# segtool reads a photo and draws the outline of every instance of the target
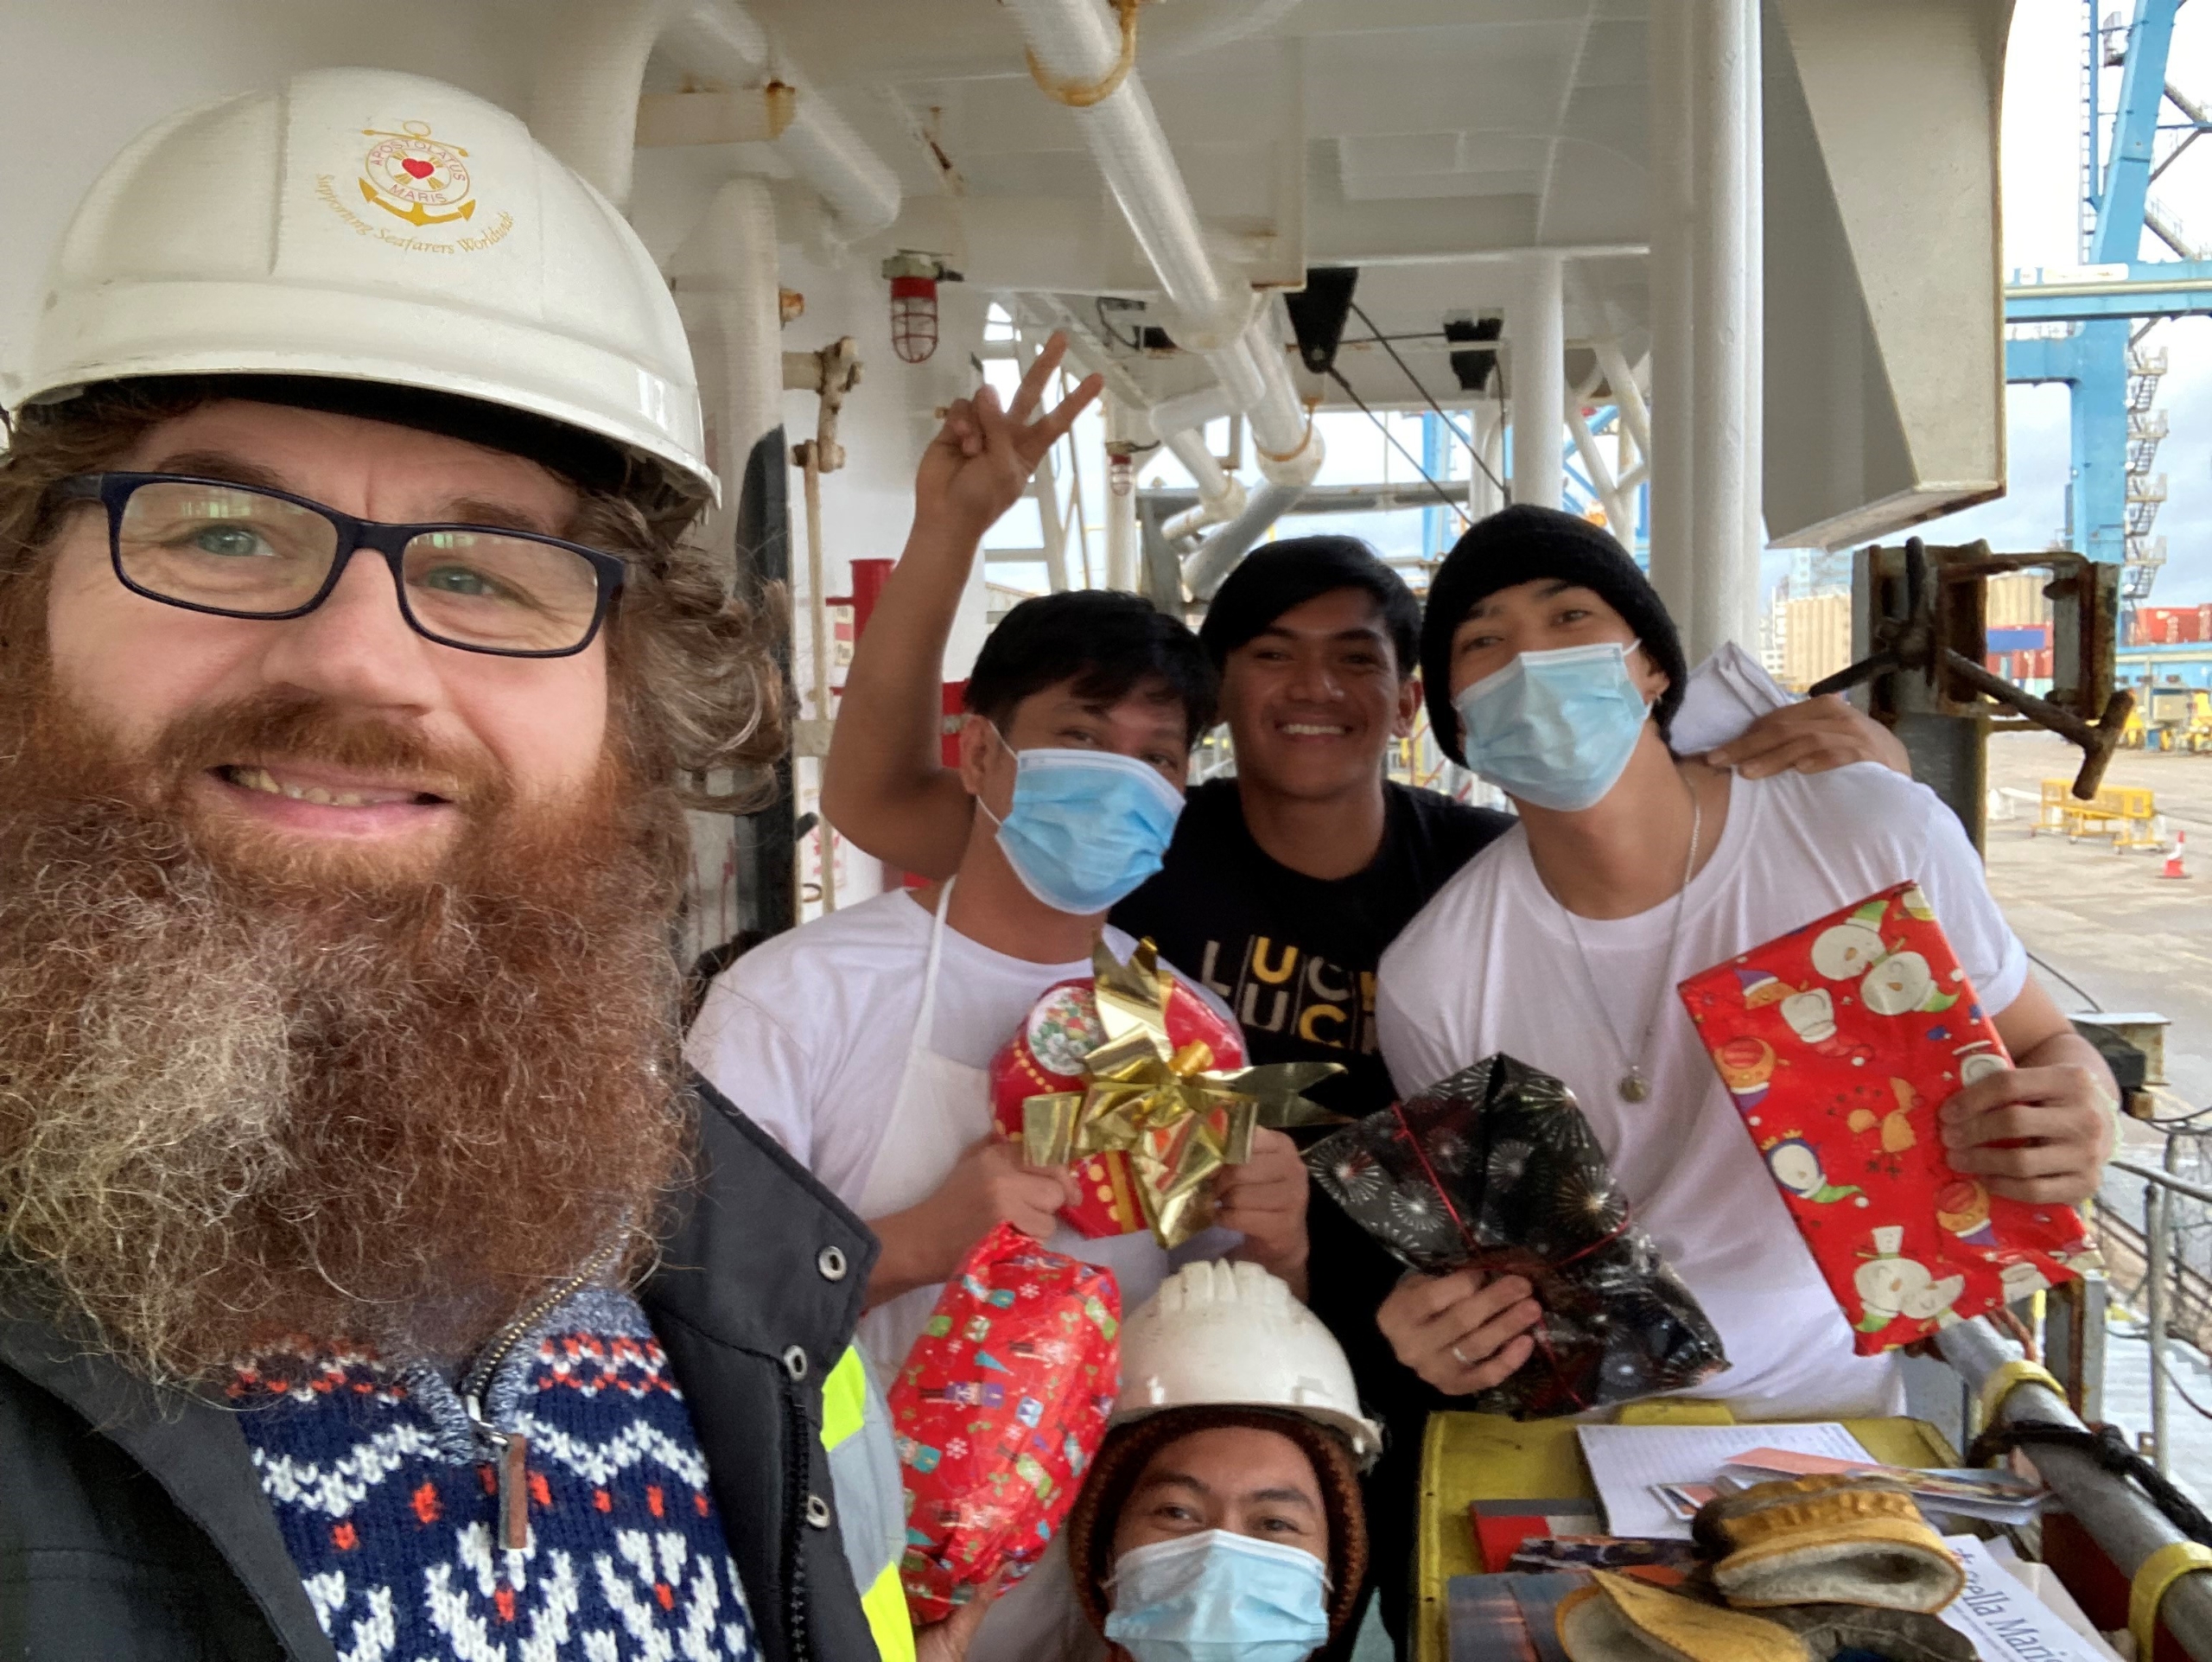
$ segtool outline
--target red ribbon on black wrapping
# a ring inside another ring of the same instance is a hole
[[[1449,1191],[1431,1163],[1421,1143],[1406,1119],[1402,1104],[1394,1100],[1390,1106],[1400,1130],[1469,1251],[1468,1265],[1502,1273],[1522,1272],[1528,1257],[1516,1249],[1484,1249],[1452,1202]],[[1624,1201],[1623,1219],[1605,1235],[1554,1264],[1535,1260],[1541,1269],[1555,1273],[1618,1239],[1633,1222],[1633,1205]],[[1554,1373],[1555,1382],[1579,1410],[1591,1406],[1564,1372],[1540,1321],[1533,1333],[1535,1345]]]

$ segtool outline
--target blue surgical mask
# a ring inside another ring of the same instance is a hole
[[[1319,1557],[1297,1547],[1219,1529],[1131,1549],[1116,1562],[1113,1608],[1105,1622],[1104,1635],[1137,1662],[1301,1662],[1328,1639],[1325,1569]]]
[[[1524,653],[1503,668],[1463,690],[1454,701],[1468,767],[1510,796],[1543,808],[1570,812],[1589,808],[1607,794],[1626,770],[1650,708],[1629,672],[1626,658],[1637,646],[1608,642],[1557,650]]]
[[[1104,913],[1160,869],[1184,804],[1182,796],[1154,767],[1115,752],[1067,748],[1033,748],[1014,752],[1018,772],[1009,812],[997,825],[996,842],[1023,885],[1043,904],[1065,913],[1087,916]]]

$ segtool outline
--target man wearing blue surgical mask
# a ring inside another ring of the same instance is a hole
[[[1363,1412],[1344,1354],[1325,1327],[1282,1283],[1252,1265],[1214,1263],[1187,1266],[1125,1321],[1122,1335],[1122,1390],[1109,1434],[1065,1523],[1065,1548],[1084,1612],[1120,1662],[1299,1662],[1319,1651],[1338,1658],[1350,1651],[1370,1545],[1358,1473],[1377,1453],[1380,1428]]]
[[[1459,871],[1383,956],[1377,1009],[1385,1060],[1407,1093],[1498,1050],[1556,1075],[1572,1087],[1637,1215],[1719,1329],[1731,1366],[1696,1389],[1748,1419],[1827,1419],[1902,1412],[1897,1358],[1854,1354],[1853,1330],[1827,1289],[1673,990],[1680,980],[1895,883],[1919,883],[2016,1063],[1963,1087],[1936,1117],[1950,1163],[1999,1194],[2029,1201],[2075,1202],[2096,1192],[2115,1099],[2108,1073],[2031,976],[2024,952],[1989,896],[1979,858],[1957,820],[1926,787],[1872,764],[1752,780],[1675,754],[1669,741],[1687,680],[1675,626],[1633,560],[1604,532],[1563,513],[1517,506],[1471,527],[1436,574],[1421,641],[1434,729],[1456,755],[1514,799],[1522,824]],[[1466,1272],[1407,1280],[1377,1316],[1402,1364],[1451,1396],[1485,1390],[1529,1362],[1539,1309],[1525,1278]]]
[[[1125,1310],[1146,1300],[1175,1264],[1233,1254],[1303,1283],[1306,1179],[1291,1140],[1277,1130],[1256,1133],[1252,1159],[1217,1181],[1215,1226],[1169,1255],[1147,1232],[1086,1240],[1054,1215],[1079,1194],[1069,1172],[1033,1167],[992,1129],[988,1065],[1051,985],[1090,975],[1096,941],[1126,958],[1135,942],[1105,924],[1107,910],[1157,869],[1180,814],[1190,747],[1215,718],[1216,675],[1190,629],[1135,595],[1084,590],[1023,602],[988,636],[967,683],[957,777],[976,806],[955,875],[917,891],[896,890],[838,911],[757,946],[714,981],[690,1037],[687,1057],[877,1232],[884,1249],[871,1277],[859,1340],[880,1380],[893,1379],[947,1278],[972,1245],[1001,1221],[1115,1272]],[[1052,1658],[1083,1642],[1082,1624],[1063,1565],[1051,1557],[993,1607],[969,1651],[969,1662]],[[915,534],[958,510],[963,470],[992,462],[939,444],[924,462]],[[979,484],[966,512],[983,523],[1018,491],[1027,469]],[[1028,417],[1020,401],[996,421],[1012,427]]]

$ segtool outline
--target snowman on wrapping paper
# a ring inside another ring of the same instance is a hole
[[[1793,1130],[1782,1137],[1764,1139],[1759,1146],[1777,1185],[1798,1198],[1811,1203],[1827,1205],[1853,1197],[1859,1207],[1869,1205],[1863,1188],[1852,1185],[1833,1185],[1827,1180],[1818,1152],[1800,1131]]]
[[[1956,1319],[1948,1314],[1965,1289],[1965,1277],[1955,1274],[1938,1281],[1923,1264],[1901,1255],[1904,1227],[1893,1225],[1877,1227],[1872,1232],[1873,1255],[1858,1269],[1853,1280],[1863,1309],[1856,1328],[1862,1333],[1878,1332],[1900,1315],[1919,1321],[1948,1325]]]
[[[1862,1003],[1873,1014],[1889,1016],[1944,1011],[1958,1003],[1958,995],[1940,990],[1927,959],[1918,952],[1904,950],[1891,951],[1879,932],[1887,910],[1885,901],[1877,899],[1860,906],[1850,918],[1825,930],[1814,942],[1810,957],[1816,972],[1829,981],[1859,980]],[[1920,888],[1906,888],[1897,898],[1909,917],[1930,921],[1935,915]]]

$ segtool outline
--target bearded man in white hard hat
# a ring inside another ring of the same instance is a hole
[[[1068,1559],[1084,1610],[1116,1658],[1141,1662],[1298,1662],[1316,1652],[1348,1655],[1367,1569],[1368,1540],[1358,1476],[1380,1451],[1380,1430],[1361,1412],[1349,1363],[1333,1336],[1281,1281],[1255,1264],[1223,1261],[1187,1265],[1125,1322],[1121,1334],[1122,1389],[1110,1430],[1065,1523]]]
[[[327,70],[167,120],[117,159],[82,206],[56,260],[29,363],[9,366],[13,446],[0,462],[0,1652],[11,1657],[872,1657],[876,1649],[841,1546],[823,1424],[873,1260],[867,1231],[718,1097],[683,1080],[671,927],[688,857],[679,778],[753,776],[779,748],[781,694],[763,633],[709,556],[679,539],[713,489],[684,334],[652,258],[616,213],[494,105],[412,76]]]

